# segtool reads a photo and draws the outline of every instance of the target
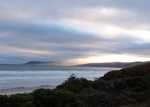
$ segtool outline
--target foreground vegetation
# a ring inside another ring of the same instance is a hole
[[[48,89],[39,89],[29,94],[19,94],[8,96],[0,96],[0,107],[150,107],[150,63],[146,63],[133,67],[127,68],[120,70],[116,71],[112,71],[106,74],[104,77],[96,79],[95,81],[90,81],[83,78],[76,78],[75,76],[71,76],[69,79],[59,86],[52,90]]]

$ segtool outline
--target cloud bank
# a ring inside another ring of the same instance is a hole
[[[88,0],[84,1],[78,0],[12,0],[1,0],[0,3],[0,63],[23,63],[27,61],[33,60],[52,61],[62,61],[66,60],[71,62],[80,63],[98,62],[127,61],[146,61],[150,60],[150,20],[149,6],[150,2],[146,0],[139,1],[135,0],[93,0]]]

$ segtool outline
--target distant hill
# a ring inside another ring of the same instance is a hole
[[[52,62],[48,62],[36,61],[31,61],[24,63],[24,65],[28,65],[32,64],[36,65],[34,64],[45,64],[54,63]]]
[[[141,62],[114,62],[110,63],[91,63],[79,65],[76,66],[85,67],[116,67],[123,68],[131,66],[133,66],[143,63]]]
[[[32,61],[22,64],[0,64],[0,70],[46,70],[55,69],[59,69],[63,67],[65,66],[61,64],[62,63],[56,62],[50,61],[52,62],[48,61],[46,62],[42,61],[44,62],[40,61]]]
[[[74,69],[88,67],[109,67],[122,68],[134,66],[143,63],[141,62],[125,63],[118,62],[110,63],[93,63],[78,65],[70,65],[70,66],[65,63],[66,62],[61,62],[47,61],[32,61],[22,64],[0,64],[0,70],[49,70],[60,69],[58,70],[67,69],[65,70],[70,69]]]
[[[23,64],[26,65],[43,65],[56,66],[61,66],[59,65],[63,66],[64,64],[64,62],[60,62],[50,61],[30,61]]]

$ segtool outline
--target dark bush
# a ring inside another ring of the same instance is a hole
[[[33,94],[34,99],[33,102],[34,103],[36,107],[77,107],[79,106],[78,103],[76,95],[72,92],[66,90],[62,90],[54,91],[50,90],[40,89],[41,90],[36,90]]]
[[[8,97],[6,96],[0,96],[0,107],[9,107]]]
[[[8,102],[9,100],[9,105],[12,107],[23,107],[24,105],[25,104],[29,102],[32,102],[32,96],[29,94],[15,94],[17,95],[12,95],[10,96]]]
[[[75,76],[71,76],[70,78],[61,85],[57,86],[56,90],[57,89],[64,89],[77,93],[81,91],[82,89],[86,88],[90,88],[92,84],[92,82],[87,80],[83,78],[76,78]]]

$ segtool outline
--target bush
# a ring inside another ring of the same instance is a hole
[[[55,91],[49,90],[39,89],[41,90],[36,90],[33,94],[34,99],[33,102],[34,103],[36,107],[78,107],[78,104],[77,99],[75,94],[69,91],[65,90],[61,90]]]
[[[6,96],[0,96],[0,107],[9,107],[8,97]]]
[[[68,90],[73,92],[78,93],[83,89],[86,88],[90,88],[92,84],[92,82],[87,80],[83,78],[76,78],[73,74],[70,78],[61,85],[57,86],[56,90],[57,88],[58,90],[61,89]]]
[[[32,102],[32,96],[29,94],[15,94],[17,95],[12,95],[10,96],[8,102],[9,100],[9,105],[12,107],[24,107],[26,103],[27,105],[28,102]]]

